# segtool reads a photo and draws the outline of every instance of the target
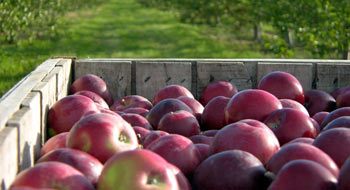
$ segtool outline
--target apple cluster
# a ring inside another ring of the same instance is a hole
[[[227,81],[216,81],[209,83],[201,92],[198,101],[189,90],[180,85],[168,85],[157,91],[151,101],[140,95],[130,95],[113,100],[104,80],[95,75],[89,74],[76,79],[70,87],[70,94],[56,102],[49,110],[47,121],[49,138],[41,149],[41,155],[34,166],[19,173],[10,188],[14,189],[117,190],[245,190],[255,189],[282,190],[350,190],[350,87],[344,87],[329,93],[319,90],[304,90],[299,81],[292,75],[286,72],[274,71],[266,75],[260,80],[256,89],[238,90],[235,85]]]

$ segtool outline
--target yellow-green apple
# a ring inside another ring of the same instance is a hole
[[[152,103],[146,98],[142,96],[138,95],[128,95],[116,100],[110,108],[111,110],[116,111],[124,111],[125,109],[132,108],[143,108],[149,110],[153,107]]]
[[[199,100],[200,103],[202,103],[202,105],[206,106],[209,101],[214,98],[218,96],[223,96],[229,98],[230,98],[235,94],[238,92],[237,87],[231,83],[227,81],[221,81],[223,80],[219,81],[215,81],[210,83],[206,86],[204,88],[201,93]]]
[[[322,111],[326,111],[328,112],[333,111],[336,107],[336,101],[331,95],[324,91],[320,90],[312,89],[313,90],[309,90],[305,91],[305,102],[304,104],[310,115],[311,116],[312,116],[317,113]]]
[[[194,98],[193,94],[185,87],[181,85],[175,84],[171,85],[168,85],[158,90],[154,96],[152,101],[153,105],[155,105],[159,102],[165,99],[172,98],[177,98],[181,96],[187,96],[193,98]]]
[[[41,149],[41,156],[42,156],[51,151],[58,148],[62,148],[66,147],[66,142],[69,132],[64,132],[59,134],[58,134],[48,139],[44,144]]]
[[[217,129],[221,129],[222,128],[226,125],[225,116],[225,109],[227,105],[230,100],[230,98],[222,96],[217,96],[210,100],[206,105],[203,111],[202,116],[202,120],[201,124],[202,124],[201,128],[205,130]]]

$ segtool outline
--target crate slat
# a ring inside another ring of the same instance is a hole
[[[342,87],[350,85],[350,64],[342,63],[318,63],[316,64],[317,68],[316,85],[317,89],[323,90],[329,92],[330,92],[340,87]]]
[[[72,60],[70,59],[63,59],[57,63],[56,66],[57,67],[62,68],[58,74],[57,79],[58,77],[57,87],[58,91],[57,98],[58,100],[68,95],[69,85],[71,84],[72,78]]]

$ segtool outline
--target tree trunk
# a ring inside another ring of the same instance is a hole
[[[346,50],[344,51],[343,51],[342,55],[342,59],[349,60],[350,60],[350,48],[347,52]]]
[[[254,23],[254,29],[253,27],[254,31],[254,39],[255,41],[260,42],[262,41],[262,35],[260,23],[256,23],[255,25]]]
[[[293,33],[290,29],[286,29],[288,30],[283,31],[284,38],[286,43],[287,43],[289,47],[294,47],[294,38]]]

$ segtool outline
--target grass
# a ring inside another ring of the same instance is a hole
[[[81,10],[67,14],[60,21],[58,35],[54,38],[41,39],[30,42],[24,41],[16,45],[12,45],[0,44],[0,96],[8,90],[18,81],[46,59],[53,56],[76,56],[79,58],[96,58],[103,57],[107,58],[112,57],[125,58],[129,57],[138,58],[245,58],[253,57],[255,58],[274,57],[272,54],[265,54],[260,51],[257,44],[248,39],[251,34],[247,31],[239,31],[240,35],[246,36],[245,40],[237,40],[234,36],[234,31],[219,27],[215,28],[211,28],[207,26],[196,26],[179,22],[174,13],[161,11],[156,9],[146,8],[136,2],[136,0],[112,0],[93,8]]]

